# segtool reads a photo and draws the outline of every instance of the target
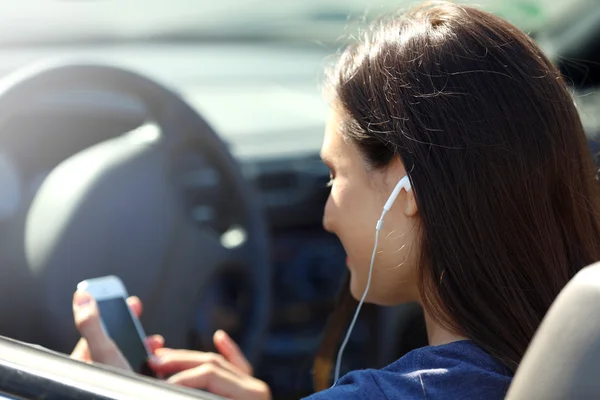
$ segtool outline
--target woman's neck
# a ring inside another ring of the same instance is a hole
[[[428,311],[424,311],[425,320],[429,345],[436,346],[450,343],[462,340],[467,340],[468,338],[445,328],[433,321],[433,320],[427,312]]]

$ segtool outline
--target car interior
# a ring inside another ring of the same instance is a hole
[[[297,399],[313,392],[312,364],[346,271],[344,250],[336,238],[322,229],[321,218],[328,191],[329,170],[318,158],[328,107],[320,91],[324,66],[343,42],[339,40],[375,17],[409,2],[387,1],[368,13],[368,1],[244,2],[233,0],[224,5],[183,0],[162,1],[46,2],[27,1],[7,7],[5,17],[11,34],[0,35],[0,122],[0,336],[0,398],[59,399],[174,398],[217,398],[208,393],[171,387],[155,379],[119,373],[111,368],[74,362],[63,355],[70,353],[79,337],[73,322],[71,300],[78,281],[114,273],[145,303],[141,321],[147,333],[161,333],[170,347],[212,351],[212,333],[223,328],[238,342],[255,369],[255,375],[269,384],[275,399]],[[599,289],[598,265],[582,272],[562,293],[533,341],[508,398],[579,398],[575,394],[600,396],[600,384],[581,369],[596,370],[600,323],[590,307]],[[516,1],[513,9],[500,0],[476,2],[497,11],[528,31],[565,75],[582,116],[592,155],[600,169],[600,6],[596,0]],[[345,352],[342,372],[365,368],[380,368],[428,342],[422,312],[416,303],[394,307],[364,306]],[[536,385],[544,371],[543,390]],[[554,377],[572,371],[563,381]]]

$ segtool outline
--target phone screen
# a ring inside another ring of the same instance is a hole
[[[104,299],[97,302],[103,323],[108,334],[116,344],[123,354],[134,371],[140,374],[153,376],[147,362],[147,352],[133,321],[127,304],[124,298],[114,298],[112,299]]]

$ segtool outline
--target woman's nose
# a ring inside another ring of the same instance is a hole
[[[331,207],[332,207],[331,200],[331,196],[330,196],[327,201],[325,206],[324,211],[322,222],[323,228],[327,231],[331,233],[333,233],[333,225]]]

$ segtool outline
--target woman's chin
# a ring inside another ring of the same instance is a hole
[[[368,292],[364,302],[370,304],[381,306],[395,306],[416,301],[417,301],[417,296],[398,296],[398,292],[395,292],[393,296],[383,296],[371,287]],[[360,302],[365,292],[365,283],[356,280],[354,276],[351,273],[350,286],[350,292],[353,298]],[[399,293],[409,293],[409,291],[404,291],[400,290]]]
[[[365,288],[365,283],[361,282],[357,282],[357,281],[352,273],[351,275],[350,284],[350,292],[354,299],[358,300],[357,301],[361,300],[365,292],[366,286]],[[367,293],[367,297],[365,298],[365,302],[370,302],[372,295],[371,293]]]

